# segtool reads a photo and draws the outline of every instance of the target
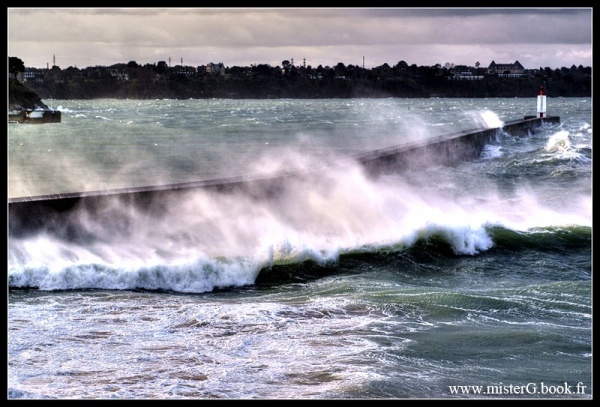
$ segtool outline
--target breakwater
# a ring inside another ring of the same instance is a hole
[[[52,110],[48,109],[46,110],[15,110],[9,111],[8,118],[9,123],[29,123],[33,124],[56,123],[60,123],[62,115],[61,111],[57,110]]]
[[[560,123],[560,118],[555,116],[540,118],[533,116],[526,116],[521,120],[516,120],[505,123],[503,127],[466,130],[461,132],[451,133],[419,142],[385,148],[364,153],[354,157],[372,174],[379,174],[423,168],[436,165],[454,165],[460,162],[475,159],[479,157],[485,145],[495,140],[499,132],[503,131],[514,136],[528,136],[544,123]]]
[[[124,227],[132,220],[123,214],[123,208],[138,208],[150,215],[160,215],[172,199],[179,200],[187,199],[186,195],[200,189],[224,193],[238,191],[253,199],[276,199],[286,187],[287,181],[293,178],[309,179],[319,175],[320,170],[331,165],[342,165],[346,162],[358,162],[373,176],[435,165],[454,165],[460,162],[478,158],[486,144],[494,141],[502,131],[515,136],[526,136],[545,123],[560,123],[560,117],[547,117],[539,118],[531,116],[505,123],[503,127],[476,129],[448,134],[424,141],[399,145],[367,152],[339,160],[333,163],[324,163],[321,169],[294,169],[267,174],[241,176],[165,185],[25,197],[9,198],[9,236],[19,236],[42,230],[60,233],[72,240],[85,240],[87,236],[80,224],[82,217],[91,217],[106,223]]]

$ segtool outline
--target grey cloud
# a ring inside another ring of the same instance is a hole
[[[131,8],[71,9],[50,8],[46,9],[9,9],[8,30],[9,50],[11,54],[44,66],[54,53],[68,63],[77,60],[79,65],[125,62],[135,60],[142,63],[181,57],[189,63],[222,62],[229,66],[256,63],[280,64],[283,59],[308,59],[311,65],[358,64],[363,55],[367,55],[368,67],[385,63],[394,64],[401,60],[419,65],[450,62],[471,64],[478,60],[483,64],[487,63],[484,58],[509,61],[527,59],[528,64],[549,66],[553,57],[560,66],[591,63],[591,9],[461,9],[273,8]]]

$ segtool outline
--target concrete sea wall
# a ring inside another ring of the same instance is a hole
[[[517,120],[506,123],[500,128],[473,129],[444,135],[421,142],[389,147],[385,149],[371,151],[354,157],[370,172],[376,174],[403,171],[410,169],[417,169],[435,165],[454,165],[460,162],[475,159],[479,157],[485,145],[494,141],[500,131],[503,131],[514,136],[526,136],[532,133],[544,123],[560,123],[560,118],[555,116],[551,117],[538,118],[533,116],[528,116],[521,120]]]
[[[121,212],[123,208],[139,208],[147,214],[161,214],[172,199],[185,200],[187,196],[200,188],[220,193],[241,192],[253,199],[277,199],[291,179],[318,177],[319,169],[309,171],[293,170],[258,176],[242,176],[175,184],[110,190],[13,198],[9,198],[9,236],[17,237],[42,230],[60,234],[71,240],[84,240],[88,238],[80,225],[80,214],[119,228],[126,227],[126,223],[131,221]],[[560,117],[526,118],[506,123],[500,128],[485,128],[448,134],[422,142],[410,143],[372,151],[348,158],[358,162],[373,176],[436,165],[454,165],[460,162],[478,158],[486,144],[493,142],[501,131],[517,136],[526,136],[545,123],[560,123]]]

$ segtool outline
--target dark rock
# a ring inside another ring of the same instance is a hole
[[[15,79],[9,79],[9,111],[22,110],[50,110],[48,106],[44,104],[39,96]]]

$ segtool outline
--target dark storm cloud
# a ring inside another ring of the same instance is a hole
[[[133,60],[152,63],[172,57],[193,64],[221,62],[228,66],[261,63],[277,65],[284,59],[305,59],[312,65],[357,64],[365,55],[368,67],[389,63],[394,64],[400,60],[422,65],[450,62],[461,64],[520,61],[525,67],[591,65],[591,9],[524,9],[480,8],[476,9],[332,8],[89,8],[9,9],[9,53],[37,66],[46,64],[52,55],[56,55],[63,66],[76,63],[82,66],[100,64],[108,65]]]

